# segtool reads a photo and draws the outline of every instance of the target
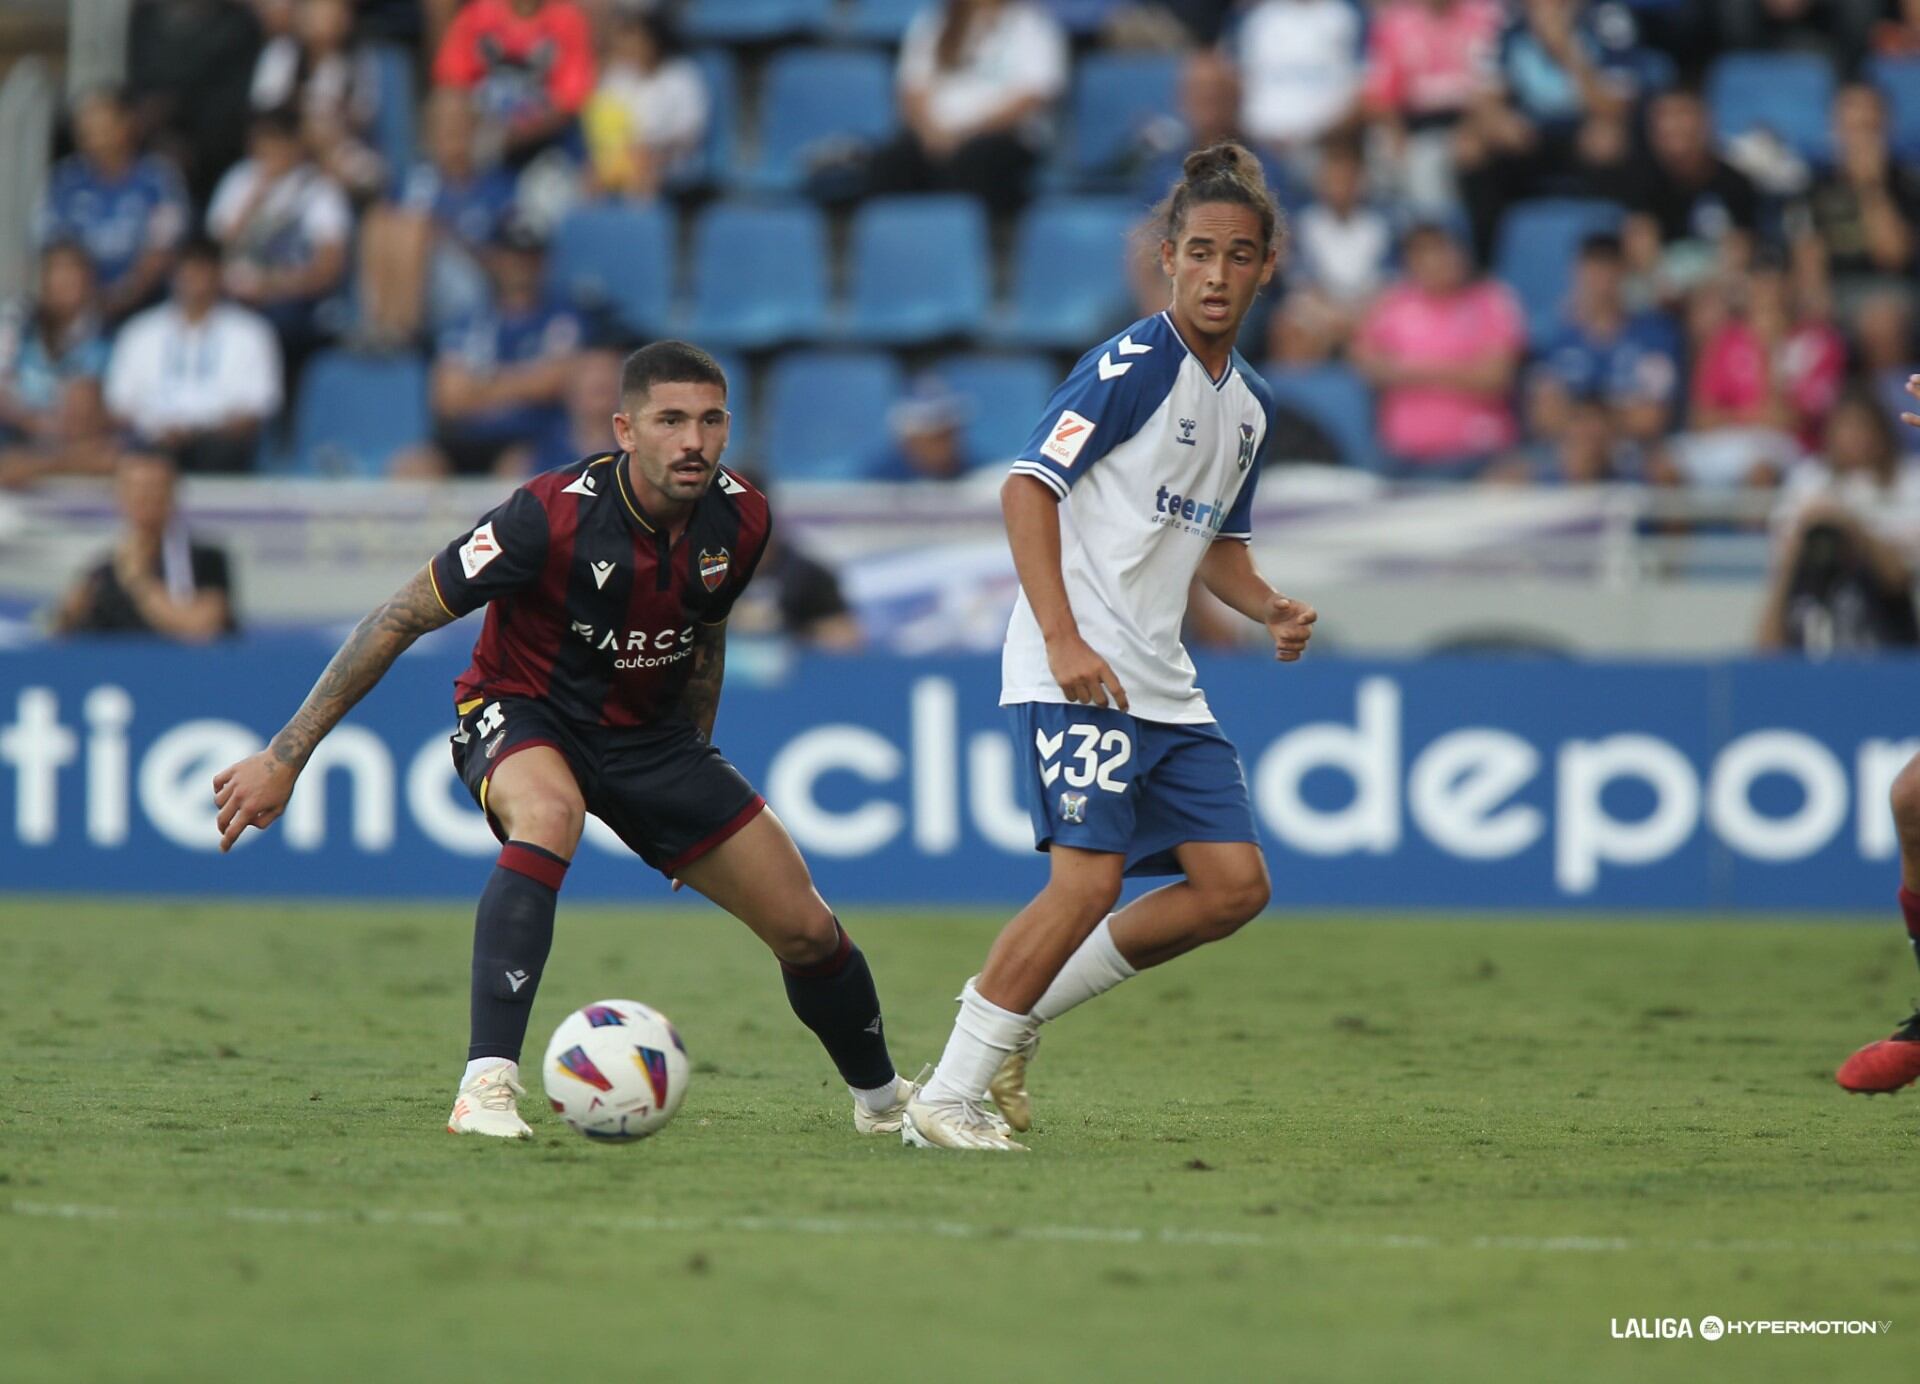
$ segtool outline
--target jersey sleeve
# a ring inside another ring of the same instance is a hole
[[[434,556],[429,569],[437,596],[449,614],[458,618],[494,599],[527,589],[537,581],[545,564],[549,540],[549,525],[544,506],[523,486],[472,528]]]
[[[1215,540],[1233,540],[1248,544],[1252,538],[1252,507],[1260,474],[1268,456],[1274,431],[1270,414],[1265,436],[1236,498]]]
[[[1166,354],[1164,346],[1139,347],[1126,335],[1119,344],[1107,343],[1084,356],[1052,395],[1038,425],[1021,450],[1010,471],[1038,479],[1064,500],[1073,485],[1112,449],[1135,435],[1166,397],[1179,361],[1155,359]]]
[[[742,550],[738,555],[738,565],[716,598],[705,609],[699,617],[703,625],[719,625],[727,620],[736,601],[751,581],[770,540],[773,522],[771,506],[763,496],[757,496],[761,513],[756,525],[751,517],[743,517],[743,539],[757,527],[758,537],[742,544]]]

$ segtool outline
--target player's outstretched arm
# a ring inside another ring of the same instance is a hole
[[[1306,603],[1277,593],[1258,571],[1246,544],[1232,538],[1213,541],[1199,568],[1199,576],[1209,592],[1246,617],[1266,625],[1274,641],[1277,660],[1297,661],[1310,639],[1317,612]]]
[[[1107,707],[1111,691],[1113,704],[1123,711],[1128,707],[1127,693],[1109,664],[1081,638],[1067,595],[1062,569],[1058,498],[1045,484],[1028,475],[1012,474],[1003,485],[1001,495],[1009,542],[1018,577],[1045,642],[1051,674],[1070,702]]]
[[[692,669],[679,701],[679,708],[698,728],[703,738],[711,741],[724,674],[726,642],[726,622],[722,620],[713,624],[697,625],[692,654]]]
[[[421,635],[451,622],[454,618],[441,602],[425,567],[406,586],[364,618],[333,657],[297,712],[264,750],[222,770],[213,780],[221,851],[229,851],[248,826],[264,829],[283,813],[298,777],[319,742],[380,679],[399,655]]]

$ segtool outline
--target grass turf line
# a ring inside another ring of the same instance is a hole
[[[688,1103],[664,1137],[633,1146],[590,1145],[535,1108],[533,1146],[484,1144],[439,1133],[462,1059],[469,913],[462,907],[188,906],[17,899],[0,905],[0,1032],[10,1056],[0,1138],[0,1375],[12,1380],[434,1379],[604,1369],[677,1379],[1394,1379],[1803,1379],[1818,1369],[1855,1381],[1907,1377],[1920,1324],[1920,1230],[1911,1161],[1920,1107],[1840,1094],[1830,1070],[1854,1045],[1888,1031],[1915,982],[1899,930],[1793,922],[1275,920],[1143,978],[1054,1026],[1034,1073],[1040,1124],[1028,1158],[943,1157],[852,1135],[845,1092],[783,1002],[777,968],[746,932],[710,909],[564,909],[529,1046],[573,1006],[617,994],[658,1004],[684,1029],[696,1068]],[[896,1060],[910,1071],[939,1051],[959,981],[974,971],[999,918],[929,914],[848,917],[881,983]],[[1710,1313],[1726,1317],[1892,1319],[1887,1338],[1612,1341],[1610,1320]]]

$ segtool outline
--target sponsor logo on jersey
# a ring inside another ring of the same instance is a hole
[[[488,522],[477,527],[458,551],[463,570],[468,580],[473,580],[492,562],[502,555],[502,549],[495,535],[492,523]]]
[[[1253,461],[1255,446],[1255,429],[1251,424],[1241,423],[1239,427],[1240,440],[1237,461],[1238,469],[1244,473]]]
[[[1064,410],[1050,432],[1049,438],[1040,448],[1042,455],[1067,467],[1074,464],[1095,427],[1092,421],[1072,410]]]
[[[489,761],[495,758],[504,741],[504,731],[501,731],[485,748],[485,756]]]
[[[601,634],[596,643],[591,627],[575,623],[574,627],[597,651],[615,653],[614,668],[624,670],[649,669],[671,665],[690,657],[696,629],[691,625],[680,628],[654,631],[630,630],[623,637],[619,631],[610,629]]]
[[[1162,485],[1157,489],[1154,524],[1162,526],[1176,527],[1186,532],[1208,536],[1219,533],[1224,527],[1229,506],[1221,500],[1201,501],[1191,496],[1183,496]]]
[[[716,554],[703,549],[698,556],[698,571],[704,585],[709,592],[716,590],[725,579],[730,567],[730,551],[723,547]]]
[[[590,565],[597,589],[603,588],[615,568],[615,563],[611,561],[592,561]]]
[[[585,471],[573,482],[564,488],[561,493],[571,493],[591,497],[597,494],[595,477],[590,469]]]

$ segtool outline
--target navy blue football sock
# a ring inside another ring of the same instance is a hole
[[[796,967],[782,963],[786,992],[795,1015],[819,1038],[847,1085],[864,1091],[886,1086],[896,1077],[885,1042],[879,1001],[868,964],[860,950],[835,920],[839,944],[831,958],[812,966]]]
[[[540,976],[551,947],[558,891],[569,862],[543,848],[512,840],[503,847],[477,908],[473,948],[469,1061],[488,1056],[519,1060]]]

